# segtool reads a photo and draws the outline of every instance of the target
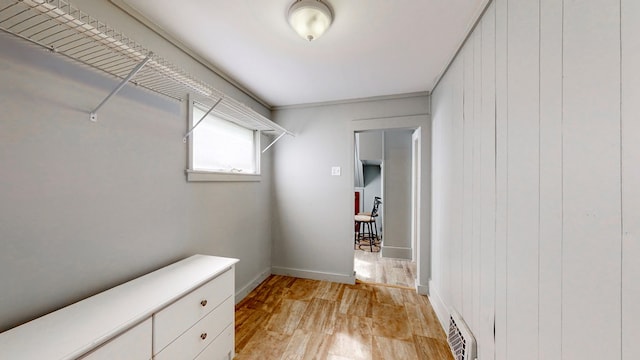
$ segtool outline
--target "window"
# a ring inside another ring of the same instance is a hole
[[[196,127],[189,138],[190,146],[190,166],[187,172],[189,181],[259,181],[260,167],[259,147],[260,131],[250,129],[223,118],[212,111]],[[209,109],[205,106],[195,102],[191,102],[190,121],[192,127],[198,123]]]

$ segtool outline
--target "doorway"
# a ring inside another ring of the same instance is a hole
[[[375,200],[383,198],[383,187],[382,172],[384,155],[383,150],[384,131],[368,131],[364,132],[356,132],[354,136],[355,146],[354,159],[355,163],[354,172],[354,195],[360,200],[355,202],[356,207],[354,215],[362,214],[366,218],[374,221],[356,222],[355,233],[356,239],[354,247],[362,249],[363,246],[368,246],[370,252],[379,252],[382,238],[384,218],[380,202]],[[373,217],[366,217],[374,213]]]
[[[354,146],[354,186],[360,185],[361,194],[372,201],[375,191],[369,188],[377,186],[382,201],[381,216],[377,223],[382,240],[378,248],[362,247],[355,246],[354,261],[354,268],[356,279],[361,281],[387,284],[414,288],[418,289],[419,265],[421,261],[419,254],[421,219],[420,207],[421,173],[421,127],[404,127],[385,126],[375,129],[353,130]],[[381,124],[372,122],[367,124],[376,127]],[[364,121],[357,125],[366,127]]]

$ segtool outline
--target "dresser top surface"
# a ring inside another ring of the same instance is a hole
[[[195,255],[68,306],[0,334],[0,359],[74,359],[102,344],[141,322],[153,314],[199,286],[223,273],[237,263],[237,259],[203,255]]]

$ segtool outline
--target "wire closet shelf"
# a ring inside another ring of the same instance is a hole
[[[90,113],[95,122],[95,113],[112,95],[129,82],[154,92],[182,101],[190,94],[210,107],[213,114],[255,130],[278,135],[277,139],[287,134],[293,134],[250,108],[195,77],[116,30],[71,5],[68,0],[0,0],[0,30],[41,46],[122,80],[121,84]],[[191,133],[192,128],[185,137]]]

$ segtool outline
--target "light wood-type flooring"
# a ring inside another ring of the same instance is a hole
[[[374,283],[408,287],[414,289],[416,276],[416,263],[409,260],[386,258],[381,257],[379,252],[370,252],[368,247],[363,245],[362,250],[356,249],[354,252],[354,269],[356,273],[356,279],[369,283]]]
[[[397,287],[359,283],[352,285],[272,275],[260,285],[236,306],[236,360],[256,359],[265,360],[288,359],[324,359],[335,360],[358,359],[411,359],[452,360],[445,335],[427,298],[417,294],[414,290]]]

